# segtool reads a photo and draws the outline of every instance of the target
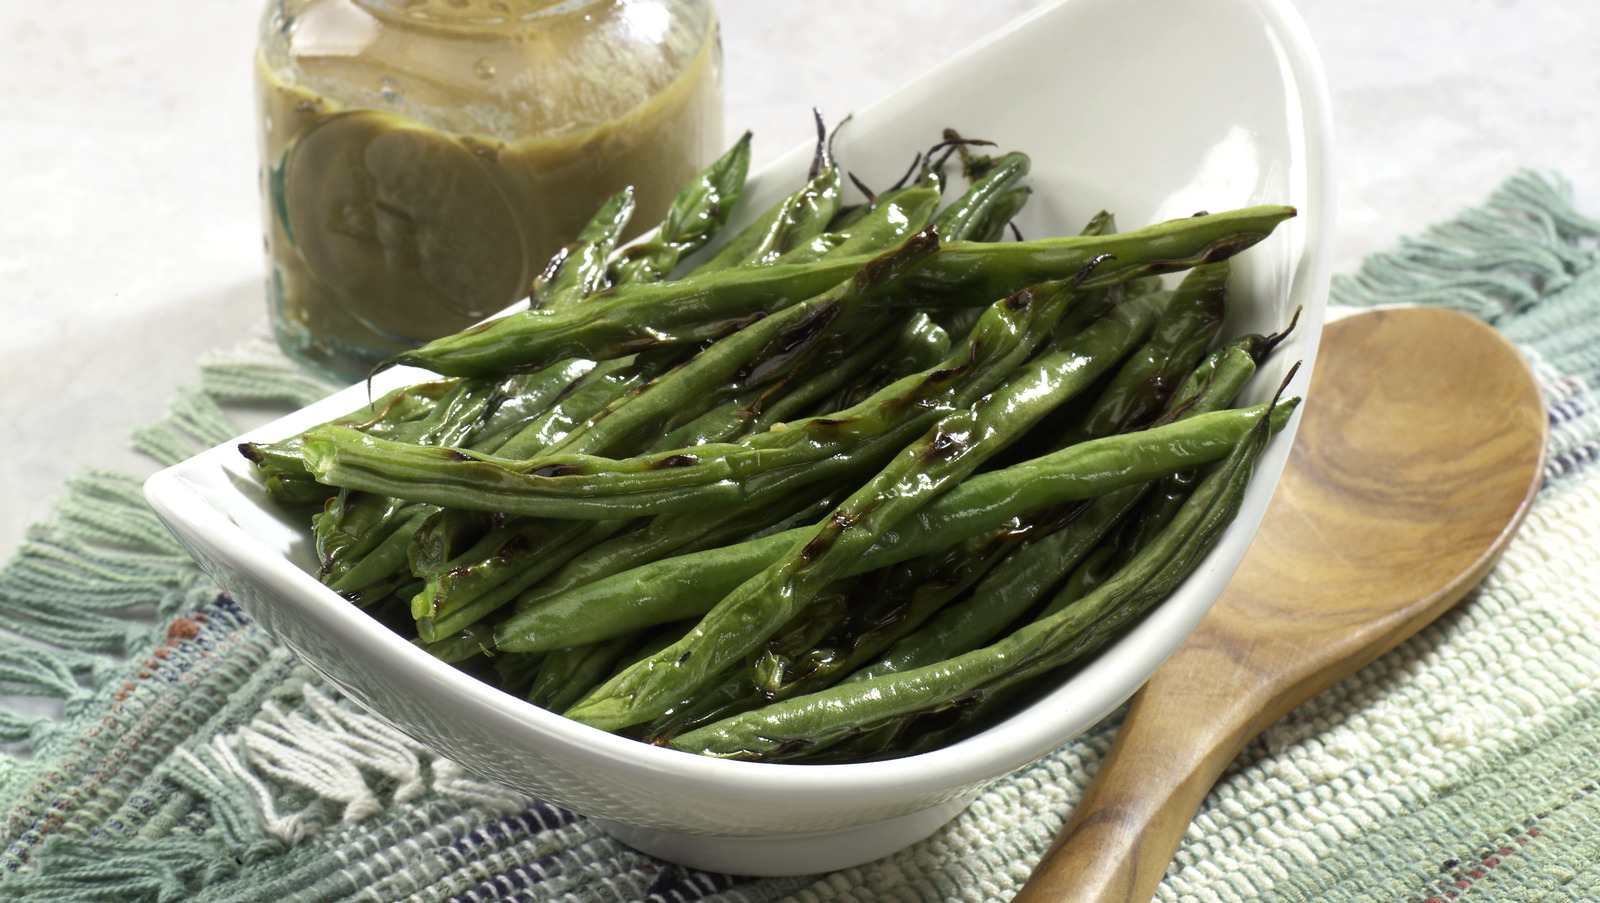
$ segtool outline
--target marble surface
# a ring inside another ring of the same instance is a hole
[[[0,351],[0,551],[20,541],[28,524],[45,516],[64,479],[87,466],[144,475],[155,466],[127,448],[129,431],[156,418],[206,349],[230,346],[260,327],[264,317],[250,70],[259,0],[171,0],[159,5],[59,0],[46,4],[0,3]],[[1572,181],[1581,207],[1600,215],[1600,58],[1600,5],[1587,0],[1295,0],[1323,56],[1333,95],[1338,141],[1339,213],[1336,270],[1348,270],[1368,253],[1480,199],[1519,166],[1558,171]],[[804,4],[717,0],[723,20],[728,130],[754,129],[756,167],[811,137],[813,105],[835,118],[866,105],[1041,1],[1007,0],[978,4],[953,0],[813,0]],[[1170,105],[1201,84],[1174,87]]]

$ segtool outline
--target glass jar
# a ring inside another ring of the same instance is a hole
[[[677,190],[723,150],[718,22],[707,0],[273,0],[263,18],[256,68],[270,313],[279,343],[288,354],[336,378],[358,379],[389,355],[461,329],[527,296],[533,279],[609,197],[631,184],[638,204],[626,238],[657,224]]]

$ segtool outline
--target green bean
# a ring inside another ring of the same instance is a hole
[[[867,574],[833,582],[798,616],[772,639],[752,664],[735,663],[709,691],[699,691],[676,704],[642,731],[650,743],[660,744],[676,733],[760,706],[825,680],[832,672],[828,662],[816,660],[825,654],[818,646],[829,633],[840,629],[841,623],[860,618],[861,597],[905,594],[920,582],[933,583],[943,571],[953,570],[950,551],[927,556],[937,561],[908,561]],[[808,658],[806,674],[796,675],[791,669],[795,659]]]
[[[962,480],[987,458],[1061,401],[1061,385],[1021,382],[1008,385],[981,404],[944,417],[921,442],[913,444],[785,552],[783,557],[721,599],[688,635],[653,658],[622,673],[568,710],[569,717],[604,729],[616,729],[656,718],[670,704],[748,652],[796,613],[815,592],[861,557],[883,531],[916,510],[941,490]]]
[[[395,356],[385,365],[408,364],[448,375],[494,375],[536,369],[566,358],[608,359],[663,345],[689,344],[726,335],[755,316],[768,314],[838,285],[871,259],[853,255],[797,265],[737,268],[694,275],[669,283],[621,286],[603,291],[572,309],[521,311]],[[901,281],[896,296],[920,305],[971,306],[978,297],[985,304],[1032,284],[1069,276],[1095,260],[1111,255],[1084,280],[1083,288],[1111,285],[1142,275],[1168,272],[1226,258],[1264,239],[1294,209],[1267,206],[1187,218],[1108,236],[1076,236],[1020,242],[950,242]]]
[[[878,252],[884,247],[899,243],[924,230],[931,224],[939,198],[938,188],[919,186],[903,190],[881,200],[873,210],[839,231],[823,233],[776,258],[772,263],[776,265],[808,263],[832,256],[853,256]]]
[[[730,268],[770,264],[779,256],[825,230],[839,208],[843,176],[828,150],[828,139],[819,113],[816,117],[817,129],[817,150],[808,182],[799,190],[781,201],[715,251],[707,261],[696,268],[696,272],[712,272]]]
[[[732,148],[689,183],[672,201],[660,227],[647,238],[627,248],[613,265],[613,283],[618,284],[657,282],[669,277],[680,261],[706,244],[726,223],[731,216],[743,191],[751,153],[751,133],[746,131]]]
[[[908,340],[909,325],[896,328],[883,317],[868,316],[846,320],[840,332],[849,339],[812,356],[805,364],[786,376],[781,383],[751,400],[741,413],[749,418],[748,432],[768,431],[775,424],[804,418],[808,413],[832,411],[840,408],[817,406],[846,386],[856,383],[875,365],[894,353],[898,346]],[[909,369],[927,369],[923,366]]]
[[[586,548],[625,527],[627,518],[584,526],[563,521],[535,522],[525,518],[505,520],[495,513],[502,522],[474,546],[447,562],[413,557],[413,571],[425,578],[425,589],[413,602],[420,630],[428,637],[442,636],[486,616]],[[562,442],[577,428],[573,421],[629,387],[643,383],[671,363],[664,355],[655,355],[619,369],[602,364],[569,390],[565,397],[502,447],[508,451],[540,442]],[[579,448],[585,440],[579,437],[572,441]],[[440,529],[448,533],[451,524],[443,523]],[[425,536],[419,541],[439,543]]]
[[[353,491],[339,491],[337,495],[329,498],[321,515],[316,521],[313,537],[320,564],[318,576],[324,583],[333,581],[386,539],[419,508],[415,504],[383,495]]]
[[[492,667],[498,679],[498,685],[502,691],[515,695],[525,695],[536,679],[545,656],[501,655],[492,659]]]
[[[381,543],[394,542],[394,534],[418,512],[437,513],[439,506],[414,504],[376,494],[360,494],[341,499],[338,518],[325,520],[317,532],[319,552],[322,558],[322,580],[331,583],[345,569],[352,568]],[[471,429],[472,408],[466,407],[466,402],[476,397],[469,380],[440,396],[434,415],[410,427],[410,436],[421,440],[453,438]],[[580,389],[524,426],[518,435],[500,447],[512,451],[532,437],[543,439],[561,429],[567,420],[592,397]],[[605,380],[641,379],[642,375],[636,370],[627,375],[590,371],[578,382],[591,390],[600,381],[599,393],[611,390]],[[417,604],[431,611],[439,604],[438,594],[449,592],[439,586],[439,574],[429,576],[427,599]],[[417,574],[428,574],[433,568],[418,565],[415,555],[411,560]],[[516,547],[503,539],[494,547],[501,551]],[[506,562],[502,557],[494,562],[502,571]],[[571,368],[564,368],[558,376],[570,372]],[[449,573],[469,573],[466,569]]]
[[[1072,568],[1041,616],[1046,616],[1080,598],[1108,579],[1163,529],[1191,493],[1199,476],[1193,469],[1170,474],[1150,485],[1140,503],[1139,513],[1120,525],[1117,531]],[[1219,409],[1230,401],[1254,373],[1258,359],[1270,349],[1272,343],[1260,336],[1251,335],[1219,348],[1202,361],[1175,394],[1163,419],[1193,415]]]
[[[1059,581],[1063,572],[1081,561],[1146,492],[1146,484],[1136,484],[1115,490],[1085,504],[1062,509],[1060,526],[1032,539],[987,574],[969,597],[939,612],[916,632],[902,638],[878,659],[866,664],[844,677],[839,683],[854,683],[939,662],[978,647],[998,636]]]
[[[1250,409],[1214,413],[1141,431],[1088,442],[1000,470],[976,474],[882,536],[855,567],[868,570],[927,553],[1001,525],[1010,518],[1045,505],[1096,497],[1130,484],[1142,484],[1170,472],[1215,461],[1230,449],[1250,422]],[[649,563],[570,590],[507,618],[495,628],[496,647],[512,651],[531,651],[590,642],[624,631],[704,614],[719,598],[767,567],[807,533],[802,527],[734,545]],[[1282,429],[1295,402],[1289,398],[1273,410],[1274,429]]]
[[[834,232],[846,231],[858,221],[874,213],[884,204],[893,203],[901,193],[919,189],[931,189],[937,196],[942,194],[944,183],[944,174],[931,166],[923,154],[918,153],[905,174],[895,185],[881,193],[874,193],[852,174],[850,178],[865,197],[866,201],[842,208],[828,227]]]
[[[492,628],[485,624],[473,626],[432,642],[425,641],[418,637],[412,638],[412,643],[437,658],[448,663],[455,663],[496,654],[492,646]],[[539,654],[523,654],[528,659],[535,659]],[[409,618],[409,609],[406,613]]]
[[[413,601],[413,614],[425,639],[437,639],[488,615],[602,537],[614,532],[621,525],[613,521],[566,521],[529,518],[491,531],[472,548],[444,567],[422,574],[425,586]]]
[[[943,613],[917,637],[909,638],[878,663],[851,674],[847,681],[867,680],[884,673],[907,670],[965,653],[998,635],[1004,624],[1045,593],[1055,576],[1068,569],[1072,571],[1037,617],[1048,617],[1080,599],[1112,577],[1140,551],[1157,540],[1162,530],[1175,518],[1200,477],[1196,469],[1181,470],[1147,486],[1133,486],[1092,502],[1090,510],[1112,503],[1124,508],[1137,504],[1142,511],[1116,519],[1116,533],[1079,560],[1088,537],[1078,537],[1077,555],[1058,549],[1027,548],[1019,557],[1043,578],[1031,583],[1006,580],[1005,566],[956,609]],[[1023,685],[1017,683],[939,717],[937,725],[921,726],[922,719],[905,719],[865,734],[825,754],[828,761],[859,761],[879,756],[897,745],[899,754],[910,755],[944,745],[1005,709]],[[1223,409],[1255,372],[1256,366],[1294,326],[1293,322],[1281,333],[1270,336],[1248,335],[1212,352],[1193,371],[1173,397],[1161,422]],[[902,735],[912,738],[906,744],[897,743]],[[1062,541],[1054,534],[1045,543]]]
[[[536,417],[520,416],[515,435],[504,435],[506,427],[499,425],[494,448],[514,454],[560,441],[627,390],[647,380],[669,362],[658,355],[646,360],[594,367],[592,362],[574,359],[546,368],[557,378],[566,374],[568,382],[559,400]],[[731,201],[742,188],[749,143],[745,139],[702,176],[703,185],[692,185],[676,199],[663,227],[669,234],[657,236],[648,250],[635,255],[625,277],[636,282],[651,278],[651,268],[692,249],[709,237],[722,220],[702,204]],[[567,255],[555,259],[541,286],[542,307],[558,307],[576,302],[605,283],[605,261],[632,209],[632,192],[624,191],[604,207]],[[437,617],[460,606],[450,588],[464,585],[480,588],[482,579],[470,582],[444,582],[436,567],[421,567],[417,573],[435,572],[423,597],[414,606]],[[492,572],[512,580],[506,554],[490,563]],[[482,564],[454,567],[446,574],[479,574],[485,570]],[[455,445],[460,435],[431,435],[432,444]],[[449,532],[455,521],[440,522],[438,532]],[[496,543],[497,552],[504,553],[515,544]],[[550,380],[543,395],[553,394],[555,378]]]
[[[827,479],[866,460],[885,461],[943,413],[969,406],[1003,377],[1034,395],[1033,408],[1044,398],[1056,403],[1083,389],[1146,336],[1156,311],[1143,303],[1124,304],[1085,331],[1069,349],[1031,361],[1019,376],[1012,372],[1047,334],[1062,308],[1074,298],[1074,280],[1062,280],[1003,299],[984,314],[984,320],[941,367],[902,379],[855,408],[754,434],[732,445],[618,460],[584,455],[542,456],[529,461],[509,461],[460,450],[383,442],[334,426],[302,439],[306,461],[321,481],[453,507],[595,520],[627,514],[658,514],[754,504],[803,484]]]
[[[949,240],[993,241],[992,219],[997,204],[1004,210],[1015,212],[1016,197],[1009,194],[1017,183],[1030,170],[1031,162],[1025,153],[1012,152],[994,161],[981,176],[977,178],[963,196],[939,212],[934,222],[939,234]],[[1011,219],[1006,214],[1000,225]]]
[[[445,631],[449,625],[485,616],[548,573],[551,562],[558,565],[541,543],[523,541],[526,531],[532,529],[548,543],[550,530],[560,529],[559,536],[571,536],[572,527],[528,526],[514,521],[498,529],[481,550],[474,550],[447,567],[414,565],[415,572],[426,575],[426,591],[415,601],[418,618],[433,618],[432,632]],[[690,387],[702,392],[708,385],[725,379],[733,370],[746,365],[749,352],[733,351],[718,357],[709,354],[697,359],[709,365],[694,371],[700,381]],[[585,448],[615,439],[615,431],[576,430],[554,447],[566,446]],[[873,287],[867,280],[876,274],[885,279],[903,262],[888,254],[880,266],[871,268],[849,284],[870,292]],[[740,336],[750,336],[745,345],[789,344],[776,329],[764,332],[753,327]],[[621,529],[621,520],[600,530],[590,529],[582,534],[589,542]],[[821,299],[830,304],[854,303],[854,296],[843,290],[838,294]],[[568,557],[577,553],[576,539],[566,539],[560,547]],[[914,243],[906,249],[912,254],[928,253]],[[672,388],[681,388],[685,380],[663,383]],[[533,512],[524,511],[519,513],[561,515],[561,511]],[[602,425],[612,421],[604,419],[590,423]],[[445,508],[462,507],[445,501]],[[680,367],[674,374],[690,372]]]
[[[583,367],[571,366],[547,372],[515,376],[496,383],[470,381],[425,384],[418,393],[403,389],[389,395],[374,419],[355,425],[378,435],[404,436],[412,441],[443,442],[463,440],[498,449],[503,442],[478,435],[487,429],[506,431],[527,418],[531,410],[547,405],[562,384]],[[345,570],[358,566],[365,555],[381,544],[397,542],[392,532],[426,506],[417,506],[370,494],[341,497],[326,516],[318,517],[315,534],[322,563],[320,577],[332,586]],[[290,450],[303,467],[298,438],[289,443],[276,444],[273,449]],[[403,422],[393,416],[397,404],[413,412]],[[425,398],[431,406],[422,409],[413,402]],[[426,409],[427,417],[417,414]]]
[[[415,581],[406,581],[403,574],[394,583],[386,582],[383,587],[373,586],[361,589],[350,601],[388,630],[399,633],[409,630],[408,603],[409,594],[415,590]]]
[[[561,248],[533,281],[529,305],[534,309],[564,307],[578,302],[610,284],[608,265],[621,233],[626,227],[635,209],[634,189],[629,185],[607,200],[574,240]]]
[[[794,361],[815,357],[819,346],[837,345],[840,337],[876,332],[895,314],[877,311],[865,316],[852,315],[850,309],[868,301],[896,276],[894,271],[935,250],[932,237],[912,238],[930,220],[938,195],[930,189],[903,192],[898,204],[889,205],[846,232],[828,236],[782,256],[780,262],[796,260],[801,253],[816,257],[840,253],[889,252],[831,291],[784,310],[711,345],[686,364],[620,400],[592,418],[590,429],[600,432],[599,441],[586,443],[585,452],[600,453],[623,446],[626,437],[608,440],[604,437],[641,433],[666,420],[671,430],[685,420],[722,407],[720,415],[688,433],[695,442],[673,441],[660,447],[730,440],[751,426],[751,415],[741,410],[747,405],[758,407],[785,390],[781,385],[764,392],[748,389],[777,377],[782,382],[795,373]],[[718,384],[725,394],[731,392],[743,399],[742,403],[718,405]],[[552,453],[575,449],[560,444],[545,451]],[[738,364],[740,356],[751,358]]]
[[[858,378],[901,339],[892,331],[875,327],[884,319],[878,311],[868,316],[847,317],[830,327],[825,341],[808,349],[794,367],[773,382],[746,388],[724,399],[725,392],[709,399],[705,411],[694,405],[685,406],[681,416],[688,422],[668,422],[669,432],[643,450],[647,453],[662,452],[694,446],[737,442],[746,435],[771,428],[773,423],[798,418],[819,400]]]
[[[708,444],[724,444],[733,442],[751,430],[755,416],[753,409],[777,387],[765,385],[749,387],[729,398],[726,393],[717,393],[715,397],[703,398],[700,404],[690,405],[668,419],[659,438],[644,445],[643,453],[655,453]]]
[[[813,403],[810,409],[817,412],[849,410],[865,402],[891,384],[917,371],[930,369],[949,356],[952,345],[949,333],[925,313],[916,312],[901,325],[892,352],[870,362],[870,371],[852,384],[844,385]],[[774,424],[787,421],[804,412],[781,406],[775,406],[758,419],[757,430],[770,429]]]
[[[1271,432],[1269,412],[1259,411],[1254,425],[1221,465],[1206,477],[1168,529],[1112,579],[1081,600],[1049,617],[1024,626],[995,644],[940,663],[798,697],[684,733],[669,741],[672,747],[711,756],[772,759],[823,747],[890,721],[944,709],[961,702],[975,700],[1059,666],[1092,649],[1167,594],[1191,573],[1234,517],[1256,461]]]
[[[538,674],[526,696],[529,702],[551,711],[560,713],[585,692],[612,672],[615,666],[638,640],[632,635],[624,635],[591,645],[555,650],[543,656]]]
[[[394,528],[387,536],[334,578],[325,581],[329,588],[349,598],[364,588],[398,575],[410,580],[411,575],[405,568],[411,536],[431,513],[423,506],[411,506],[408,517]]]
[[[666,745],[672,737],[684,732],[760,706],[761,701],[749,668],[741,664],[730,668],[709,689],[697,692],[679,701],[642,730],[643,740],[656,745]]]
[[[574,383],[595,368],[595,362],[575,359],[556,364],[524,377],[509,377],[501,382],[493,408],[477,430],[466,439],[469,446],[499,453],[512,440],[549,411]]]
[[[548,664],[539,674],[544,687],[536,687],[528,700],[555,712],[561,713],[575,701],[609,676],[641,659],[654,654],[667,645],[689,625],[670,624],[654,630],[644,631],[581,647],[571,647],[548,654],[545,659]]]
[[[764,498],[857,466],[861,456],[885,460],[947,409],[969,405],[1031,354],[1073,295],[1076,280],[1065,280],[1028,290],[994,304],[972,336],[939,368],[898,381],[858,408],[750,436],[737,444],[619,460],[583,455],[542,456],[528,461],[510,461],[459,450],[388,443],[335,427],[309,434],[301,441],[308,464],[320,481],[371,490],[451,507],[575,518],[604,518],[626,513],[658,514],[758,503]],[[1149,328],[1148,308],[1126,304],[1082,334],[1082,348],[1075,348],[1058,367],[1068,376],[1051,389],[1050,397],[1085,386],[1085,374],[1114,364],[1110,350],[1132,348]],[[1042,362],[1028,368],[1040,378],[1049,378]]]
[[[628,446],[639,433],[655,428],[674,411],[715,389],[719,385],[747,386],[765,383],[821,340],[832,323],[891,288],[904,273],[937,250],[937,241],[932,235],[916,235],[899,248],[880,256],[850,279],[828,291],[758,321],[704,349],[688,361],[651,381],[623,402],[614,402],[582,427],[544,449],[543,456],[554,456],[580,448],[593,455]]]
[[[1125,362],[1078,423],[1058,438],[1060,446],[1133,428],[1158,415],[1172,394],[1201,360],[1221,326],[1227,310],[1229,263],[1225,261],[1192,268],[1172,294],[1151,338]]]
[[[528,420],[516,434],[495,450],[500,456],[515,457],[536,453],[562,439],[619,397],[644,384],[669,368],[673,361],[664,355],[642,355],[636,358],[601,362],[569,384],[551,405],[537,416]]]
[[[410,438],[416,431],[414,424],[427,418],[433,411],[434,404],[457,386],[456,380],[442,380],[417,384],[392,390],[374,401],[340,417],[325,421],[324,425],[341,425],[390,438]],[[298,504],[309,501],[321,504],[331,494],[325,487],[310,499],[299,494],[307,489],[303,482],[311,479],[300,453],[299,438],[279,442],[246,442],[239,445],[239,453],[254,464],[274,497],[285,504]],[[283,493],[297,493],[293,498],[283,496],[277,490],[280,486]]]
[[[498,397],[497,384],[491,380],[463,379],[455,389],[437,404],[433,415],[421,424],[422,428],[418,435],[407,440],[418,444],[437,445],[462,445],[485,421]]]
[[[239,445],[240,453],[255,466],[258,474],[266,483],[269,495],[282,504],[322,503],[330,493],[326,487],[319,485],[314,495],[307,497],[301,491],[309,488],[305,484],[314,480],[304,466],[297,439],[286,442],[246,442]]]
[[[1007,227],[1013,227],[1013,231],[1020,240],[1020,231],[1015,229],[1013,223],[1032,195],[1032,189],[1024,185],[1014,187],[1000,194],[982,213],[972,226],[972,235],[974,240],[995,242],[1003,239]]]
[[[1162,281],[1159,276],[1148,275],[1134,278],[1114,286],[1108,286],[1099,290],[1103,302],[1110,307],[1125,300],[1149,295],[1161,290]],[[1107,236],[1117,234],[1118,230],[1114,215],[1102,209],[1088,221],[1079,233],[1084,236]],[[1063,321],[1061,335],[1069,336],[1082,325]],[[1094,309],[1095,305],[1085,305],[1085,311]]]
[[[1032,163],[1026,155],[1016,152],[989,161],[979,172],[968,169],[965,164],[969,159],[961,145],[956,145],[963,153],[964,169],[974,181],[963,195],[938,213],[934,226],[945,241],[967,241],[992,242],[1002,236],[1005,225],[1019,212],[1029,195],[1028,188],[1016,184],[1027,172]],[[976,322],[977,311],[969,306],[941,312],[940,322],[948,333],[955,336],[965,336]]]
[[[844,494],[837,489],[824,493],[820,489],[808,488],[757,508],[732,508],[651,518],[638,528],[606,540],[570,560],[559,571],[519,595],[515,601],[517,611],[531,608],[548,598],[647,563],[793,528],[799,523],[809,523],[833,508]]]
[[[1106,210],[1100,210],[1090,218],[1080,232],[1081,235],[1106,235],[1113,234],[1117,231],[1113,214]]]
[[[987,576],[968,598],[935,616],[920,632],[905,639],[876,662],[859,669],[844,680],[853,682],[933,663],[970,650],[988,642],[1017,620],[1063,577],[1075,590],[1058,594],[1057,599],[1081,596],[1108,576],[1122,560],[1122,550],[1139,547],[1162,526],[1192,489],[1197,472],[1186,468],[1153,483],[1129,486],[1095,500],[1058,530],[1027,545]],[[1224,409],[1256,370],[1255,337],[1248,337],[1218,349],[1197,365],[1170,402],[1170,418],[1189,417]],[[1161,500],[1152,516],[1132,518],[1128,513],[1139,505],[1152,506],[1151,497]],[[1125,531],[1135,523],[1134,532],[1097,545],[1115,529]]]
[[[1047,528],[1033,519],[1013,518],[1001,527],[951,547],[906,574],[900,572],[909,561],[890,569],[889,584],[855,607],[833,631],[795,652],[780,651],[778,641],[770,642],[762,657],[774,661],[755,681],[765,702],[813,691],[835,683],[919,627],[983,577],[1032,534]]]

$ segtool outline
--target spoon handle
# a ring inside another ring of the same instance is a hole
[[[1197,633],[1134,697],[1124,724],[1081,801],[1014,903],[1135,901],[1150,902],[1197,810],[1221,774],[1253,735],[1256,720],[1250,716],[1262,704],[1238,686],[1218,685],[1214,666],[1206,676],[1205,659],[1226,654]]]

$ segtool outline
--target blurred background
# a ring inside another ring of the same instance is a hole
[[[9,554],[30,523],[45,517],[65,478],[87,467],[144,475],[155,466],[129,449],[129,432],[161,416],[174,390],[192,380],[199,357],[263,330],[262,255],[251,73],[261,0],[168,0],[160,5],[63,0],[42,4],[0,2],[0,554]],[[1364,256],[1474,203],[1522,166],[1562,174],[1571,181],[1581,209],[1600,216],[1600,4],[1577,0],[1295,0],[1322,55],[1332,93],[1338,149],[1339,204],[1335,272],[1350,271]],[[1040,4],[1040,0],[873,0],[820,0],[782,5],[763,0],[719,0],[728,140],[749,127],[755,134],[753,170],[813,137],[812,106],[836,122]],[[1155,101],[1170,106],[1204,87],[1204,72]],[[1062,109],[1091,85],[1062,85]]]

